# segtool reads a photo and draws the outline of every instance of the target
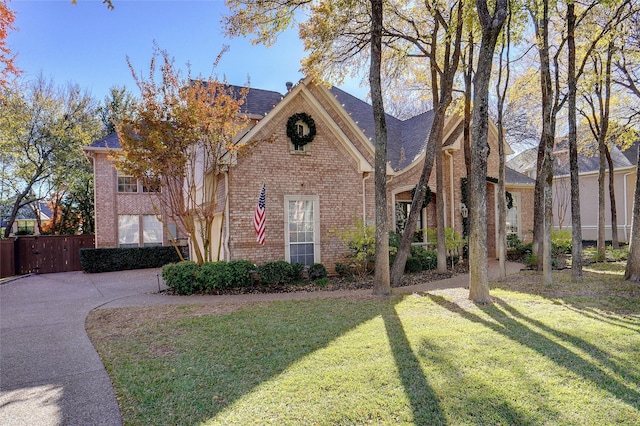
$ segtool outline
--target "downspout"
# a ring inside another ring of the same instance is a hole
[[[229,204],[229,173],[228,169],[224,171],[225,193],[225,227],[224,246],[225,260],[230,261],[231,259],[229,246],[230,226],[230,222],[229,211],[230,211]]]
[[[624,205],[624,233],[625,241],[627,244],[630,242],[627,235],[628,221],[628,207],[627,184],[627,176],[628,176],[634,173],[630,172],[623,175],[623,183]]]
[[[371,173],[367,172],[363,172],[362,185],[362,206],[363,222],[366,226],[367,221],[366,218],[366,180],[367,180],[371,177]]]
[[[454,180],[453,161],[453,157],[450,150],[445,150],[445,154],[449,157],[450,177],[450,208],[451,222],[450,226],[453,230],[455,227],[455,212],[454,189]]]

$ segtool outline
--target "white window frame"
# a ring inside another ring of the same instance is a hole
[[[289,232],[289,217],[290,211],[289,206],[290,202],[309,201],[313,203],[314,226],[313,237],[314,259],[313,263],[321,263],[321,257],[320,224],[320,217],[319,196],[284,195],[284,225],[285,247],[285,259],[289,262],[291,262],[291,244]]]

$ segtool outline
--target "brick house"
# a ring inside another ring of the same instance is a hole
[[[375,222],[374,197],[374,132],[372,106],[335,87],[329,88],[307,78],[294,86],[289,84],[286,95],[250,88],[244,108],[255,123],[236,143],[248,146],[243,155],[224,155],[222,172],[217,175],[219,192],[215,201],[218,210],[213,252],[221,252],[220,259],[248,259],[258,264],[269,260],[283,260],[304,263],[322,263],[331,271],[335,262],[345,261],[346,248],[334,231],[351,227],[358,218],[371,225]],[[148,200],[149,194],[129,177],[119,176],[109,159],[108,151],[120,147],[115,134],[84,148],[93,163],[95,177],[96,247],[115,247],[129,244],[168,243],[168,238],[159,231],[149,233],[153,238],[147,239],[147,226],[158,230],[158,225],[146,216],[155,215]],[[433,118],[431,111],[403,121],[387,114],[388,138],[388,193],[391,230],[395,230],[418,179],[422,166],[425,146]],[[466,175],[462,145],[462,119],[452,116],[446,124],[443,151],[446,192],[434,195],[434,200],[422,211],[420,228],[435,227],[435,202],[445,202],[446,225],[462,233],[461,179]],[[533,180],[509,169],[505,187],[513,195],[515,208],[510,211],[510,230],[525,240],[532,226]],[[266,189],[266,243],[258,245],[253,225],[253,214],[263,183]],[[495,255],[495,184],[488,180],[489,254]],[[495,128],[490,138],[489,176],[497,176],[498,159]],[[309,143],[295,146],[286,129],[292,125],[302,138],[315,129],[315,135]],[[429,186],[435,192],[435,172]],[[135,187],[137,192],[122,192]]]

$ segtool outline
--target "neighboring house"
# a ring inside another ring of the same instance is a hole
[[[638,148],[639,143],[636,143],[628,149],[623,151],[613,145],[610,150],[614,168],[615,194],[616,202],[618,238],[620,242],[628,242],[630,236],[636,175]],[[597,240],[598,206],[598,187],[599,159],[596,148],[579,152],[578,158],[582,235],[583,240]],[[566,141],[559,141],[554,150],[555,155],[553,189],[553,212],[554,228],[559,229],[571,229],[570,182],[569,156],[566,147]],[[526,174],[535,176],[537,147],[523,152],[509,161],[508,166]],[[611,240],[611,215],[609,191],[609,171],[607,170],[605,178],[605,240]]]
[[[249,146],[242,155],[229,154],[222,157],[223,167],[217,177],[220,190],[215,201],[219,213],[212,241],[219,245],[212,250],[221,253],[221,259],[248,259],[258,264],[266,261],[283,259],[306,264],[322,263],[331,271],[336,262],[343,262],[348,251],[334,230],[344,230],[360,219],[369,224],[375,223],[374,178],[374,128],[372,106],[341,90],[314,83],[308,78],[293,86],[288,84],[286,96],[258,89],[249,89],[245,110],[256,122],[236,143]],[[144,216],[152,214],[138,185],[132,181],[138,192],[132,195],[118,192],[118,181],[126,184],[113,167],[108,151],[119,147],[117,137],[112,135],[85,148],[94,165],[96,208],[96,247],[115,247],[127,244],[124,216],[136,216],[138,220],[131,220],[138,232],[134,242],[142,246],[145,242],[138,231],[144,227]],[[391,231],[396,229],[396,210],[404,211],[419,178],[424,158],[424,150],[432,124],[433,112],[428,112],[404,121],[387,115],[388,139],[388,205]],[[445,224],[462,233],[463,206],[461,180],[466,175],[462,145],[462,119],[454,115],[446,123],[443,149],[445,193],[435,195],[422,213],[420,228],[435,227],[435,203],[444,203],[446,213]],[[509,169],[505,186],[514,197],[514,207],[510,212],[510,230],[526,240],[532,227],[533,180]],[[266,241],[264,245],[257,244],[253,223],[254,210],[263,184],[266,188]],[[496,186],[493,179],[487,179],[489,254],[495,256]],[[497,131],[492,127],[490,137],[489,178],[498,176]],[[308,143],[295,145],[287,133],[288,128]],[[430,181],[430,189],[435,192],[435,171]]]
[[[44,224],[52,218],[52,212],[47,203],[43,202],[37,202],[37,213],[35,213],[31,205],[24,206],[19,210],[12,227],[11,235],[39,235],[40,231],[37,222],[38,222],[36,214],[40,216],[39,217],[41,224]],[[8,217],[0,218],[0,227],[3,233]]]

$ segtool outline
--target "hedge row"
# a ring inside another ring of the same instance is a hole
[[[163,246],[161,247],[121,248],[84,248],[80,249],[80,262],[83,271],[89,273],[111,272],[114,271],[162,267],[167,264],[181,261],[174,247],[170,246]]]
[[[293,264],[283,261],[266,262],[258,266],[246,260],[236,260],[232,261],[208,262],[200,266],[193,262],[183,262],[170,264],[163,267],[162,275],[166,285],[179,295],[204,294],[215,294],[231,288],[243,288],[260,285],[285,284],[301,282],[305,271],[308,278],[313,280],[326,277],[328,273],[322,264],[315,264],[306,270],[302,264]]]

